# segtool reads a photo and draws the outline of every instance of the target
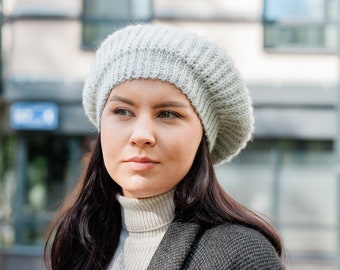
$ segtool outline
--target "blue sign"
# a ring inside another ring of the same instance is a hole
[[[12,129],[21,130],[53,130],[57,128],[59,119],[58,118],[58,107],[55,103],[47,102],[14,102],[10,107],[10,125]]]

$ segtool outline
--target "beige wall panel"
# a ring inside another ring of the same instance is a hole
[[[29,20],[15,22],[9,26],[4,35],[5,43],[5,60],[6,74],[10,76],[14,74],[18,76],[33,76],[57,78],[62,77],[78,79],[83,79],[86,75],[93,57],[93,52],[86,52],[81,49],[81,26],[80,22],[71,20],[61,21],[34,21]]]

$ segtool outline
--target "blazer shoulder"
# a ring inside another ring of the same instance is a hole
[[[223,241],[228,240],[229,242],[232,240],[239,243],[243,243],[243,242],[247,243],[253,239],[257,241],[270,243],[268,239],[260,232],[252,228],[237,224],[230,224],[226,223],[221,225],[214,226],[206,230],[205,233],[206,234],[213,238],[218,237]]]
[[[274,246],[271,243],[262,233],[252,228],[247,227],[242,225],[234,224],[224,224],[215,226],[206,230],[202,237],[205,241],[211,241],[215,243],[222,246],[227,246],[236,250],[245,250],[250,249],[251,251],[259,249],[266,249],[272,253],[276,253]]]
[[[217,258],[228,258],[228,265],[233,266],[233,269],[283,269],[282,260],[278,255],[274,247],[268,239],[260,232],[254,229],[242,225],[232,224],[224,224],[222,225],[215,226],[206,230],[201,237],[198,248],[198,253],[209,253],[211,257],[220,260]]]

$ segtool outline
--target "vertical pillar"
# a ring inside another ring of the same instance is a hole
[[[0,0],[0,100],[3,93],[3,74],[2,69],[3,71],[2,62],[2,34],[3,16],[3,2],[4,1]]]
[[[272,188],[273,203],[272,208],[272,216],[274,221],[276,225],[280,226],[280,210],[281,198],[280,193],[281,195],[281,189],[279,172],[281,163],[281,154],[279,142],[277,141],[274,146],[272,150],[272,168],[273,172],[272,175],[273,179]]]
[[[336,180],[337,186],[337,206],[336,210],[337,220],[337,239],[336,262],[336,270],[340,270],[340,0],[338,0],[337,3],[337,41],[338,68],[338,74],[337,93],[336,108],[335,106],[336,114],[336,123],[337,131],[334,137],[335,163]]]
[[[23,213],[24,201],[25,177],[25,170],[27,157],[26,140],[23,134],[18,134],[17,141],[16,149],[15,166],[16,191],[14,201],[14,213],[15,217],[14,219],[15,225],[14,223],[15,235],[15,244],[18,245],[22,242],[23,231],[24,211]]]

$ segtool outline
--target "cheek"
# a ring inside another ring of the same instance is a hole
[[[119,137],[116,136],[116,133],[106,129],[107,128],[102,128],[101,131],[100,135],[101,141],[101,145],[103,156],[103,160],[104,158],[105,165],[109,165],[107,163],[114,158],[117,157],[119,148]]]
[[[101,129],[101,135],[100,133],[101,139],[101,145],[103,153],[106,152],[107,149],[111,147],[111,144],[109,143],[110,139],[109,132],[104,128]],[[111,140],[112,142],[112,137]]]
[[[174,145],[172,149],[172,157],[173,162],[169,171],[172,171],[172,177],[178,180],[176,184],[182,180],[189,171],[192,166],[195,157],[199,146],[199,143],[194,142],[194,143],[187,140],[183,140],[185,141],[179,141],[176,146]]]
[[[119,158],[120,157],[119,152],[121,148],[118,144],[117,139],[118,138],[113,137],[110,132],[105,132],[105,130],[102,130],[100,135],[101,137],[101,143],[103,159],[104,165],[108,173],[112,179],[116,179],[118,170],[117,171]]]
[[[104,118],[101,122],[101,127],[100,132],[102,149],[103,151],[107,149],[111,149],[115,147],[119,142],[119,140],[123,135],[123,133],[124,129],[120,128],[117,124],[109,120],[105,120],[104,116],[103,118]]]
[[[189,132],[184,135],[178,136],[177,137],[177,138],[173,140],[174,143],[172,147],[175,158],[178,159],[178,162],[189,164],[191,165],[195,157],[202,138],[202,131],[201,133],[199,129],[196,133],[191,133]]]
[[[107,162],[110,151],[108,145],[109,147],[109,143],[107,142],[108,138],[109,137],[107,137],[105,132],[101,131],[100,138],[101,136],[101,143],[102,153],[104,161],[105,166],[108,170],[107,166]]]

